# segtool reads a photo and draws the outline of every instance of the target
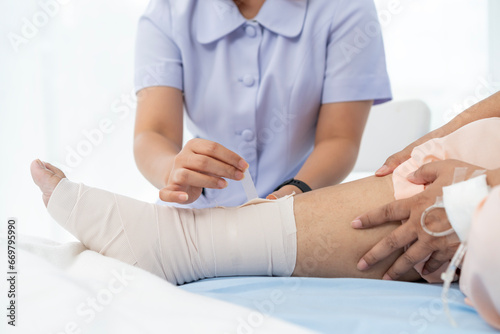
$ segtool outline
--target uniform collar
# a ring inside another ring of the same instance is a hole
[[[266,28],[277,34],[290,38],[298,36],[302,30],[306,13],[308,0],[267,0],[262,7],[255,19]]]
[[[219,39],[227,35],[237,29],[247,21],[241,14],[233,0],[198,0],[199,5],[196,18],[197,25],[196,32],[196,36],[198,41],[203,44],[210,43]],[[255,19],[259,23],[269,30],[277,34],[290,38],[296,37],[301,33],[304,23],[308,0],[266,0]]]

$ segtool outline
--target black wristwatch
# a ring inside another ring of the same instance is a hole
[[[284,182],[277,187],[274,191],[277,191],[283,187],[287,185],[293,185],[300,189],[303,193],[308,192],[312,190],[305,182],[292,178]]]

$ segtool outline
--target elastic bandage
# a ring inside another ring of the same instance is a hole
[[[247,275],[264,276],[290,276],[295,268],[297,248],[295,220],[293,210],[293,195],[274,201],[256,199],[238,208],[183,209],[146,203],[123,196],[62,179],[54,190],[47,207],[50,214],[58,223],[76,237],[88,248],[102,254],[139,267],[165,279],[174,284],[182,284],[209,277]]]

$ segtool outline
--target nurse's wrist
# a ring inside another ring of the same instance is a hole
[[[306,183],[305,182],[298,179],[293,178],[288,180],[287,180],[274,189],[274,192],[279,191],[280,191],[287,188],[289,189],[293,188],[297,190],[296,193],[304,193],[312,190],[310,186]]]

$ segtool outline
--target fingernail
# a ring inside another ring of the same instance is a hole
[[[278,199],[275,195],[271,194],[267,196],[266,199],[271,200],[276,200]]]
[[[186,194],[180,194],[179,197],[180,200],[184,202],[188,200],[188,195]]]
[[[367,263],[364,259],[362,259],[358,262],[357,267],[357,269],[361,271],[363,271],[369,268],[369,267]]]
[[[249,165],[245,160],[241,159],[238,164],[238,165],[242,170],[246,170],[249,166]]]
[[[357,218],[351,222],[351,227],[354,228],[362,228],[362,223],[360,219],[358,218]]]
[[[392,278],[387,274],[385,274],[382,279],[385,280],[392,280]]]
[[[389,171],[389,167],[385,165],[384,165],[378,169],[375,173],[375,175],[384,175]]]
[[[234,175],[234,176],[236,180],[240,180],[244,178],[244,174],[242,172],[238,171],[236,171]]]
[[[218,187],[221,188],[225,188],[227,186],[227,182],[224,180],[219,180],[217,183]]]
[[[423,275],[428,275],[430,273],[428,269],[424,269],[422,272]]]

